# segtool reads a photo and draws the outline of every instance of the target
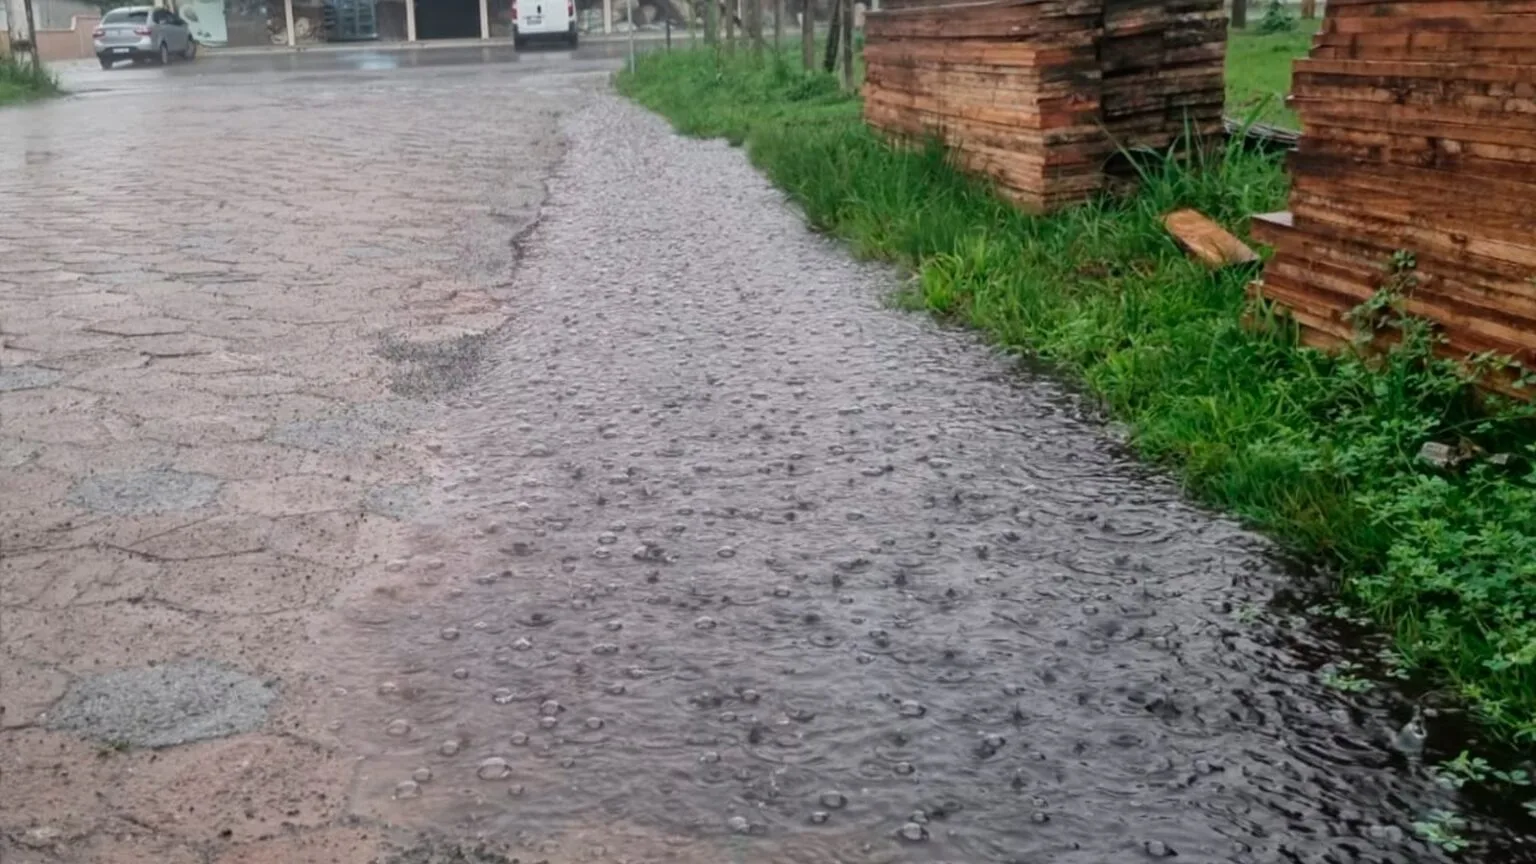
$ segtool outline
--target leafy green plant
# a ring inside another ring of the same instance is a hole
[[[1433,770],[1437,781],[1448,788],[1459,789],[1469,783],[1479,784],[1496,782],[1509,786],[1524,787],[1532,785],[1531,775],[1524,769],[1497,769],[1485,758],[1473,756],[1465,749],[1455,758],[1439,764]]]
[[[1467,844],[1463,834],[1467,826],[1466,820],[1454,812],[1445,810],[1432,810],[1423,820],[1414,822],[1413,827],[1416,833],[1428,842],[1437,846],[1448,853],[1455,853],[1464,850]]]

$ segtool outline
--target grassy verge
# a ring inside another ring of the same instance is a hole
[[[1306,55],[1320,20],[1297,20],[1295,31],[1269,34],[1258,33],[1252,21],[1247,31],[1231,31],[1229,40],[1226,69],[1228,113],[1245,118],[1251,116],[1257,121],[1290,128],[1299,128],[1299,118],[1284,104],[1291,85],[1292,61]]]
[[[56,79],[44,69],[35,69],[29,65],[21,65],[9,57],[0,57],[0,106],[29,101],[58,94],[59,90]]]
[[[1193,206],[1244,234],[1249,214],[1283,207],[1287,182],[1278,160],[1233,148],[1196,166],[1153,165],[1134,198],[1102,200],[1049,217],[1024,217],[951,170],[936,151],[890,149],[861,125],[858,104],[824,75],[803,75],[788,61],[764,63],[702,51],[645,54],[636,73],[618,78],[620,90],[671,119],[684,133],[743,141],[755,163],[800,203],[813,226],[846,239],[862,255],[895,262],[915,272],[913,303],[977,327],[1000,344],[1038,356],[1080,379],[1128,426],[1142,455],[1175,470],[1193,496],[1235,513],[1338,573],[1338,588],[1353,614],[1364,613],[1397,637],[1388,672],[1431,672],[1430,680],[1458,692],[1502,737],[1536,739],[1536,492],[1528,408],[1478,402],[1454,368],[1430,358],[1428,336],[1407,321],[1408,339],[1377,360],[1332,359],[1298,347],[1283,324],[1244,328],[1246,272],[1208,273],[1177,250],[1160,227],[1159,215],[1177,206]],[[1456,470],[1439,470],[1417,456],[1428,441],[1465,442],[1466,452],[1514,454],[1509,461],[1476,456]],[[1392,315],[1385,302],[1373,313]]]

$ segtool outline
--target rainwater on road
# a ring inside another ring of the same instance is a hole
[[[1410,826],[1446,801],[1421,768],[1392,746],[1405,714],[1360,708],[1318,682],[1305,640],[1263,611],[1274,589],[1291,578],[1257,538],[1183,501],[1172,484],[1135,467],[1050,379],[1020,376],[972,337],[884,307],[898,279],[813,234],[736,150],[672,136],[662,120],[601,94],[564,121],[568,146],[539,223],[522,242],[509,323],[487,343],[476,383],[459,394],[431,445],[444,469],[414,525],[410,550],[348,593],[316,634],[339,696],[329,707],[340,746],[366,754],[354,807],[369,818],[517,841],[532,860],[1113,862],[1175,857],[1182,861],[1411,862],[1440,857]]]
[[[1403,740],[1404,703],[1325,687],[1317,668],[1341,650],[1269,601],[1296,581],[1264,541],[1184,501],[1173,483],[1135,464],[1049,375],[1025,374],[967,334],[888,307],[902,277],[814,234],[737,150],[673,136],[662,121],[604,92],[613,46],[521,54],[498,47],[222,56],[164,69],[65,70],[72,97],[0,112],[0,787],[0,858],[8,864],[502,864],[509,862],[1239,862],[1413,862],[1446,860],[1413,826],[1458,803]],[[1532,860],[1517,836],[1473,819],[1465,861]]]

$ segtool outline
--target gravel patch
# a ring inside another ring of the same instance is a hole
[[[13,366],[0,369],[0,392],[7,392],[45,387],[53,385],[63,378],[63,373],[53,370],[29,366]]]
[[[382,338],[378,354],[397,366],[390,378],[390,391],[408,398],[426,398],[460,390],[473,379],[481,363],[487,334],[479,333],[432,341],[412,341],[393,336]]]
[[[267,715],[267,708],[276,696],[275,689],[261,680],[210,661],[196,660],[189,662],[120,670],[81,680],[71,687],[49,716],[48,728],[77,732],[89,738],[137,747],[160,748],[245,732],[261,726]]]
[[[394,851],[386,860],[388,864],[517,864],[519,858],[511,857],[509,850],[501,849],[486,843],[458,842],[428,837],[408,847]]]
[[[98,474],[79,480],[70,491],[68,501],[73,505],[97,512],[125,515],[182,511],[195,509],[212,503],[221,486],[221,480],[209,475],[158,468],[144,471],[119,472]]]

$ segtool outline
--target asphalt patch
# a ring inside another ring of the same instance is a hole
[[[105,742],[143,748],[162,748],[249,731],[260,726],[266,719],[268,707],[277,695],[274,688],[261,680],[205,659],[186,662],[118,670],[76,681],[50,713],[47,725],[50,729],[71,731]]]

